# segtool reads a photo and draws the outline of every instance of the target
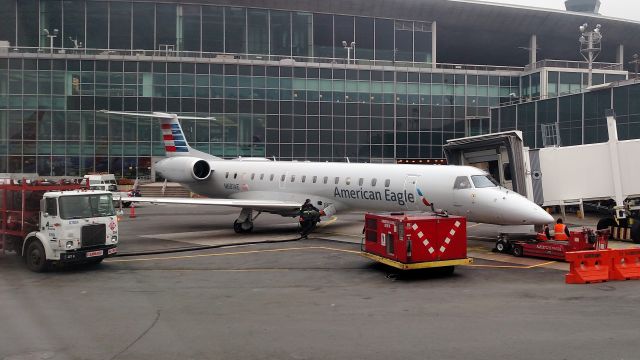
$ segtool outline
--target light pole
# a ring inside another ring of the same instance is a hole
[[[601,25],[597,24],[594,30],[588,30],[588,24],[586,23],[579,27],[581,34],[579,41],[581,46],[580,48],[580,52],[587,62],[589,67],[588,74],[588,87],[592,87],[593,73],[593,63],[600,53],[602,36],[601,31]]]
[[[347,64],[350,64],[351,62],[351,54],[353,50],[353,56],[354,62],[355,64],[355,48],[356,44],[355,41],[352,41],[349,46],[347,42],[348,41],[342,41],[343,48],[344,47],[347,51]]]
[[[50,42],[50,52],[53,53],[54,42],[54,38],[58,36],[59,30],[54,28],[52,34],[47,28],[43,29],[44,35],[49,38]]]
[[[640,55],[636,53],[637,54],[632,55],[633,59],[629,64],[633,64],[635,68],[635,77],[633,78],[637,79],[638,78],[638,74],[640,62]]]

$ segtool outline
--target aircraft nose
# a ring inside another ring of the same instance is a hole
[[[511,202],[514,206],[511,206],[511,219],[514,223],[526,225],[541,225],[553,223],[554,221],[553,217],[536,204],[518,194],[511,194]]]

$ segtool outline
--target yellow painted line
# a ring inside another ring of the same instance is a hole
[[[529,269],[543,266],[553,264],[557,262],[555,261],[551,261],[547,262],[534,265],[532,265],[528,267]]]
[[[467,228],[472,228],[480,225],[484,225],[481,223],[475,223],[477,224],[469,225],[468,224]]]
[[[555,261],[548,261],[550,262],[546,262],[533,265],[483,265],[479,264],[463,265],[464,266],[474,267],[489,268],[500,268],[521,269],[532,269],[538,267],[540,267],[552,264],[557,262]],[[491,261],[495,261],[497,260],[493,260]]]
[[[165,257],[144,258],[128,259],[109,259],[105,261],[110,263],[121,262],[152,261],[157,260],[170,260],[194,258],[204,257],[221,256],[243,255],[260,253],[279,252],[303,250],[326,250],[360,254],[358,251],[325,247],[310,246],[312,247],[281,248],[279,249],[269,249],[245,251],[233,252],[219,253],[205,254],[189,255]]]

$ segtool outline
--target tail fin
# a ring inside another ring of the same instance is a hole
[[[167,157],[186,156],[193,156],[203,158],[218,158],[214,156],[191,148],[188,144],[177,115],[171,113],[171,117],[161,117],[160,120],[163,140]]]

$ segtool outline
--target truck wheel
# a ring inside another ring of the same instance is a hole
[[[517,257],[522,257],[523,255],[523,250],[522,246],[518,245],[514,245],[512,251],[513,255]]]
[[[631,229],[631,238],[634,243],[639,244],[640,242],[640,221],[636,220],[632,226]]]
[[[453,275],[455,268],[455,266],[444,266],[446,267],[442,267],[438,270],[440,270],[440,274],[444,276],[449,276]]]
[[[41,243],[37,240],[32,240],[28,246],[25,255],[26,264],[28,268],[32,271],[37,272],[43,272],[47,270],[48,264],[45,251]]]
[[[499,239],[496,243],[495,247],[498,252],[503,253],[508,253],[510,245],[509,242],[503,239]]]

